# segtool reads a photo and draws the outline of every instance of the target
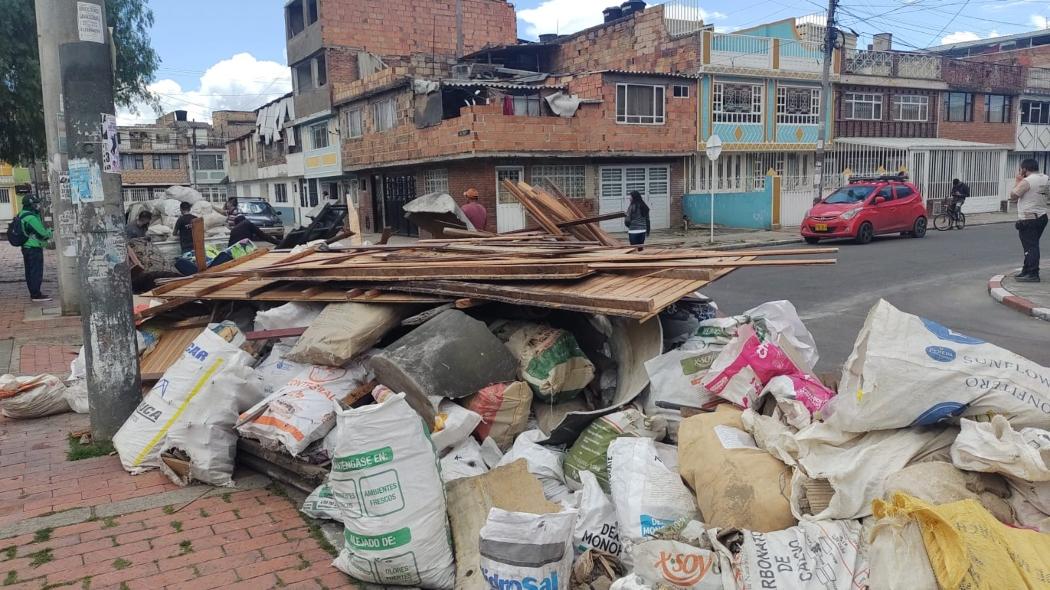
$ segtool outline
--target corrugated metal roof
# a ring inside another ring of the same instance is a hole
[[[696,75],[680,73],[664,72],[639,70],[641,71],[620,69],[605,69],[590,73],[609,73],[625,75],[634,75],[655,76],[670,77],[688,79],[696,79]]]
[[[565,85],[553,85],[540,83],[528,84],[509,82],[504,82],[493,80],[482,80],[473,79],[469,80],[442,80],[441,84],[444,86],[455,87],[485,87],[501,89],[518,90],[531,90],[547,88],[554,89],[564,89]]]

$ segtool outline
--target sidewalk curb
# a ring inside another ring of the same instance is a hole
[[[988,283],[988,290],[990,295],[998,302],[1027,315],[1046,321],[1050,321],[1050,308],[1038,307],[1032,302],[1026,299],[1013,294],[1002,286],[1002,282],[1006,275],[999,274],[992,277]]]

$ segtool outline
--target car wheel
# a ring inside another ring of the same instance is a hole
[[[872,241],[874,234],[872,223],[864,222],[859,228],[854,241],[859,244],[866,244]]]
[[[920,217],[915,220],[913,225],[913,229],[910,235],[915,238],[922,238],[926,236],[927,230],[927,219],[924,217]]]
[[[817,244],[820,242],[820,238],[814,237],[804,237],[805,243],[813,245],[813,244]]]

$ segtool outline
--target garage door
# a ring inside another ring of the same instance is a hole
[[[599,213],[604,214],[626,211],[630,200],[629,195],[631,191],[639,191],[650,208],[650,220],[652,229],[666,229],[670,227],[670,166],[660,166],[604,166],[599,168]],[[622,218],[600,223],[601,227],[607,231],[618,232],[626,231]]]

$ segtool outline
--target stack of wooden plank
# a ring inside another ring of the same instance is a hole
[[[236,266],[172,282],[155,289],[152,295],[174,301],[210,300],[293,301],[362,301],[392,303],[430,303],[456,301],[462,306],[491,301],[623,316],[644,319],[735,269],[756,266],[832,264],[834,259],[789,258],[801,254],[809,255],[836,252],[834,248],[794,250],[717,252],[698,249],[646,249],[604,245],[597,240],[563,241],[559,235],[525,234],[455,240],[422,240],[418,244],[362,246],[327,251],[309,250],[298,253],[265,253]]]
[[[572,201],[556,190],[554,195],[521,181],[516,184],[506,179],[502,181],[502,187],[517,199],[536,223],[552,236],[564,239],[566,235],[565,230],[577,239],[583,241],[593,241],[605,246],[617,246],[622,245],[599,227],[597,222],[604,219],[622,217],[623,213],[597,218],[588,218]]]

